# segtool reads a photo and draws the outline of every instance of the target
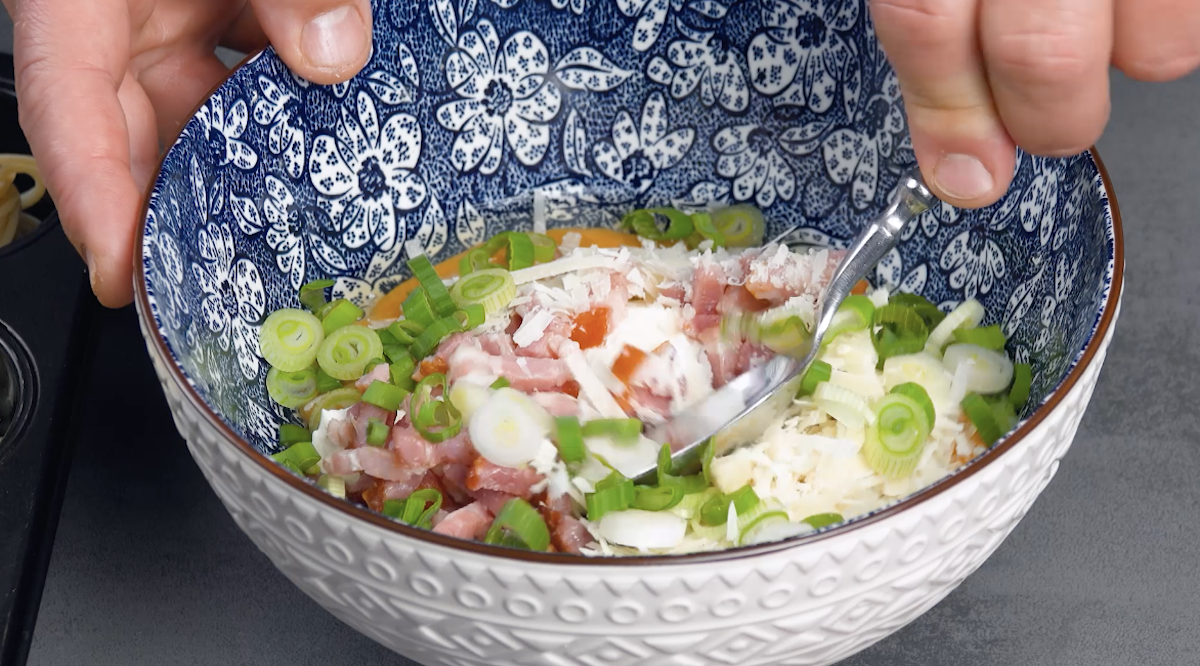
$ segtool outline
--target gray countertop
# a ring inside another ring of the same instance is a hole
[[[1200,76],[1170,85],[1141,85],[1115,76],[1113,122],[1101,145],[1125,219],[1127,278],[1124,306],[1101,380],[1074,445],[1048,489],[996,554],[949,598],[902,631],[845,663],[851,666],[1093,666],[1106,664],[1171,665],[1197,663],[1200,652],[1200,545],[1195,519],[1200,505],[1200,344],[1200,264],[1195,258],[1200,171]],[[85,432],[71,477],[30,661],[33,666],[89,665],[232,664],[286,665],[409,664],[333,618],[291,585],[239,531],[202,478],[172,426],[129,309],[104,315],[99,364],[88,401]],[[125,418],[134,401],[142,403],[143,417]]]

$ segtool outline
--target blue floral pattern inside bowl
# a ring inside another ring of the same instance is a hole
[[[766,210],[771,235],[798,225],[797,239],[836,246],[845,244],[886,199],[903,169],[914,162],[897,81],[874,37],[864,0],[387,0],[374,3],[374,53],[363,72],[345,84],[318,87],[292,75],[270,49],[252,58],[208,99],[169,150],[149,199],[142,244],[143,288],[155,328],[192,388],[235,431],[263,453],[275,451],[277,426],[290,416],[268,399],[256,332],[268,312],[297,304],[297,287],[316,278],[336,278],[335,294],[360,300],[404,280],[406,253],[420,249],[436,261],[508,228],[615,225],[625,211],[642,206],[750,202]],[[1091,156],[1049,160],[1020,155],[1014,185],[1002,202],[981,211],[960,211],[944,205],[923,216],[875,273],[876,284],[923,294],[947,310],[966,298],[979,298],[1010,339],[1010,353],[1034,366],[1033,405],[1052,394],[1092,338],[1110,294],[1116,255],[1113,219],[1098,167]]]

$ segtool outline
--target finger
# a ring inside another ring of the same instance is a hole
[[[130,171],[139,190],[144,192],[156,168],[159,149],[158,135],[155,130],[156,122],[156,111],[141,85],[131,74],[126,74],[118,93],[118,99],[125,114],[125,123],[129,133]]]
[[[368,0],[252,0],[258,22],[283,61],[299,75],[319,84],[332,84],[349,78],[360,70],[370,56],[371,38],[371,14]]]
[[[1167,81],[1180,78],[1200,66],[1200,4],[1192,0],[1117,0],[1115,11],[1115,41],[1112,63],[1133,78],[1149,81]]]
[[[31,0],[21,6],[15,17],[14,43],[21,122],[59,212],[64,230],[86,259],[94,292],[102,303],[113,308],[128,303],[132,297],[132,241],[142,195],[131,173],[128,121],[118,95],[127,68],[129,35],[127,6],[121,0],[91,0],[83,4]]]
[[[157,114],[158,137],[167,145],[174,140],[183,125],[191,116],[199,104],[228,76],[228,68],[210,51],[197,51],[172,55],[143,69],[137,76]]]
[[[267,46],[267,38],[254,13],[254,7],[247,2],[233,21],[220,42],[222,46],[244,53],[251,53]]]
[[[981,42],[993,95],[1006,129],[1018,146],[1033,154],[1055,156],[1078,154],[1090,148],[1100,136],[1109,117],[1109,66],[1113,37],[1112,0],[982,0],[980,23]]]
[[[930,187],[943,200],[958,207],[978,207],[992,204],[1007,190],[1015,164],[1015,147],[1005,131],[990,94],[977,37],[977,6],[975,0],[872,0],[870,5],[878,36],[898,75],[903,92],[916,157]]]

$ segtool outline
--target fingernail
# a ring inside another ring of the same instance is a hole
[[[995,181],[985,166],[975,157],[962,154],[951,154],[942,157],[935,170],[934,179],[939,189],[952,198],[967,200],[978,198],[990,192],[994,186]]]
[[[303,29],[301,39],[301,49],[307,61],[316,67],[333,70],[347,68],[355,62],[366,48],[367,38],[365,24],[357,8],[347,5],[328,11],[313,18]]]
[[[97,279],[97,271],[96,273],[94,258],[89,248],[83,247],[83,256],[86,262],[89,280],[93,289],[95,288]]]

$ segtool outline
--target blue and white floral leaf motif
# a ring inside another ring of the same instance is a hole
[[[1075,185],[1071,190],[1065,203],[1062,215],[1064,224],[1060,224],[1054,233],[1053,250],[1058,251],[1066,241],[1073,239],[1076,235],[1080,218],[1083,213],[1089,191],[1093,185],[1088,178],[1077,178]]]
[[[179,250],[171,232],[162,230],[160,226],[160,216],[156,214],[155,210],[152,206],[147,213],[147,231],[152,234],[153,242],[148,244],[156,292],[154,301],[164,322],[171,328],[178,330],[182,325],[182,318],[189,313],[189,306],[182,294],[182,287],[185,277],[184,265]]]
[[[712,139],[713,147],[720,156],[717,162],[716,173],[730,181],[732,196],[737,201],[754,200],[761,208],[769,208],[777,199],[791,200],[795,194],[795,174],[778,149],[779,144],[774,134],[765,128],[754,124],[746,124],[723,128]]]
[[[435,111],[439,125],[456,134],[450,153],[451,162],[461,173],[477,169],[484,175],[495,173],[500,166],[504,143],[508,143],[522,164],[530,167],[540,163],[549,144],[549,130],[546,125],[556,117],[561,107],[561,93],[555,85],[545,83],[550,66],[548,53],[540,38],[526,30],[513,34],[501,46],[494,25],[482,18],[474,31],[463,33],[458,40],[458,49],[450,54],[445,65],[448,81],[460,98],[444,104]]]
[[[878,263],[875,268],[876,281],[879,285],[894,289],[900,283],[903,266],[903,262],[902,257],[898,249],[893,248]]]
[[[445,245],[448,238],[448,221],[440,204],[435,196],[431,196],[429,204],[424,213],[421,224],[416,234],[416,239],[425,255],[435,258]]]
[[[249,113],[245,100],[239,98],[226,110],[223,96],[217,92],[197,113],[201,126],[205,128],[206,134],[205,140],[210,154],[214,161],[221,165],[231,164],[240,169],[247,170],[253,169],[257,165],[258,155],[241,139],[248,125]]]
[[[1041,265],[1037,273],[1014,289],[1010,297],[1001,320],[1003,332],[1007,338],[1012,338],[1023,322],[1026,315],[1036,299],[1039,285],[1042,280],[1046,270],[1045,265]]]
[[[461,0],[461,4],[457,8],[455,0],[429,0],[429,10],[433,18],[433,23],[437,31],[448,44],[453,45],[458,41],[460,27],[466,24],[473,16],[477,2],[473,0]],[[415,2],[416,0],[401,0]]]
[[[788,128],[780,137],[780,146],[788,153],[798,156],[806,156],[814,152],[821,144],[822,135],[829,127],[832,121],[823,119],[817,119],[798,127]]]
[[[715,204],[727,204],[730,199],[730,188],[728,184],[709,181],[702,181],[695,184],[685,196],[672,199],[672,205],[681,209],[705,209]]]
[[[627,110],[620,111],[614,121],[610,141],[597,141],[593,151],[593,159],[602,172],[611,179],[643,192],[651,186],[660,171],[671,168],[681,160],[691,147],[695,137],[695,130],[689,127],[668,132],[669,121],[665,99],[661,92],[653,91],[643,104],[640,123],[636,124]]]
[[[209,211],[208,196],[209,198],[208,185],[204,177],[204,173],[201,169],[197,157],[193,155],[190,162],[189,174],[192,193],[195,202],[196,210],[200,211],[207,215]],[[178,204],[173,207],[178,212]]]
[[[1047,295],[1043,300],[1039,321],[1039,327],[1038,335],[1034,342],[1033,347],[1033,352],[1040,352],[1044,351],[1050,342],[1051,336],[1053,317],[1057,307],[1055,299],[1051,296]]]
[[[922,263],[907,273],[896,288],[895,291],[904,293],[921,294],[924,290],[926,286],[928,277],[928,264]]]
[[[618,9],[628,17],[638,17],[637,21],[633,31],[633,48],[638,51],[647,51],[655,44],[666,22],[668,14],[674,3],[678,8],[678,0],[616,0]]]
[[[568,116],[563,128],[562,144],[564,163],[568,170],[579,175],[588,176],[592,175],[587,165],[587,152],[588,140],[585,125],[577,110],[572,109]]]
[[[851,185],[851,201],[857,210],[865,210],[872,204],[877,190],[879,157],[878,144],[865,135],[847,128],[834,131],[822,143],[824,160],[830,179],[838,185]]]
[[[804,245],[823,248],[844,249],[849,246],[849,241],[834,237],[814,227],[801,227],[794,230],[779,241],[787,246]]]
[[[1041,245],[1046,245],[1052,237],[1054,229],[1058,189],[1058,178],[1056,172],[1047,170],[1038,174],[1026,188],[1020,199],[1019,211],[1022,228],[1027,232],[1037,231]],[[1034,164],[1041,164],[1040,160]]]
[[[385,291],[387,286],[394,282],[398,282],[397,271],[393,270],[393,266],[404,250],[404,244],[397,243],[390,249],[376,253],[370,261],[362,279],[346,276],[338,276],[331,291],[334,298],[345,298],[360,306],[364,306],[373,297]]]
[[[764,28],[751,40],[747,53],[752,83],[759,92],[774,99],[774,104],[807,107],[818,113],[825,113],[832,107],[838,82],[845,77],[848,64],[854,59],[854,55],[842,33],[851,30],[858,21],[859,0],[775,0],[764,3],[763,16]]]
[[[728,11],[728,7],[724,3],[713,0],[694,0],[688,4],[688,8],[711,19],[719,19],[724,18]]]
[[[863,90],[862,77],[862,72],[857,63],[852,61],[848,66],[848,72],[843,85],[843,101],[846,115],[849,119],[855,117]]]
[[[223,350],[228,350],[231,337],[237,354],[237,359],[243,375],[247,379],[254,379],[258,371],[258,336],[255,326],[264,314],[266,297],[258,269],[249,259],[235,256],[232,234],[228,226],[209,223],[198,235],[198,245],[204,265],[193,264],[193,275],[204,294],[201,303],[201,314],[208,328],[218,335],[218,340]]]
[[[420,77],[419,70],[414,55],[406,44],[402,43],[398,43],[397,48],[400,70],[408,80],[409,83],[414,86],[420,86]]]
[[[1073,262],[1069,253],[1062,253],[1058,259],[1055,272],[1055,288],[1054,297],[1057,302],[1064,303],[1068,302],[1070,295],[1075,289],[1081,255],[1076,255]]]
[[[612,90],[625,81],[633,72],[620,68],[594,48],[584,46],[573,49],[555,64],[554,72],[563,85],[569,88],[602,92]]]
[[[674,73],[672,67],[665,59],[660,56],[654,56],[648,61],[645,72],[646,77],[653,82],[663,85],[667,85],[671,84]]]
[[[372,241],[378,249],[386,250],[403,241],[403,228],[398,229],[396,213],[417,209],[427,197],[427,186],[414,170],[421,152],[423,134],[416,118],[403,112],[392,115],[380,126],[374,102],[365,92],[360,92],[356,101],[357,119],[345,108],[336,128],[336,137],[323,134],[316,138],[309,162],[309,175],[318,193],[344,204],[339,226],[343,241],[348,248],[357,249]]]
[[[967,229],[954,237],[946,246],[939,260],[939,266],[942,271],[949,273],[949,283],[951,288],[962,292],[964,298],[973,298],[979,295],[986,295],[1006,273],[1005,260],[1001,250],[994,240],[985,234],[976,234]]]
[[[413,101],[413,95],[409,89],[399,77],[384,71],[379,70],[367,75],[366,83],[372,92],[384,103],[390,105],[395,105]]]
[[[486,238],[486,221],[480,212],[468,201],[460,202],[456,217],[455,232],[457,238],[464,248],[469,248],[483,243]]]
[[[671,77],[671,97],[681,99],[689,95],[699,86],[702,104],[712,106],[719,102],[720,106],[734,112],[744,111],[749,103],[749,91],[741,60],[726,38],[719,33],[692,29],[682,21],[677,20],[680,33],[688,38],[672,42],[668,49],[668,57],[675,68]]]
[[[288,174],[297,179],[302,173],[304,157],[304,113],[298,110],[300,103],[298,98],[283,90],[273,81],[265,76],[259,76],[258,81],[262,95],[254,105],[253,116],[257,124],[268,127],[268,148],[274,155],[284,155]]]
[[[262,231],[263,227],[263,222],[258,210],[251,199],[234,195],[230,195],[230,206],[238,226],[245,235],[252,236]]]
[[[334,226],[327,212],[315,205],[300,205],[284,182],[269,174],[265,180],[267,195],[263,202],[263,216],[269,226],[266,235],[267,242],[276,255],[276,263],[280,271],[289,277],[289,283],[295,291],[302,285],[306,274],[307,252],[311,250],[313,256],[327,272],[346,271],[348,266],[340,250],[329,243],[325,238]]]

